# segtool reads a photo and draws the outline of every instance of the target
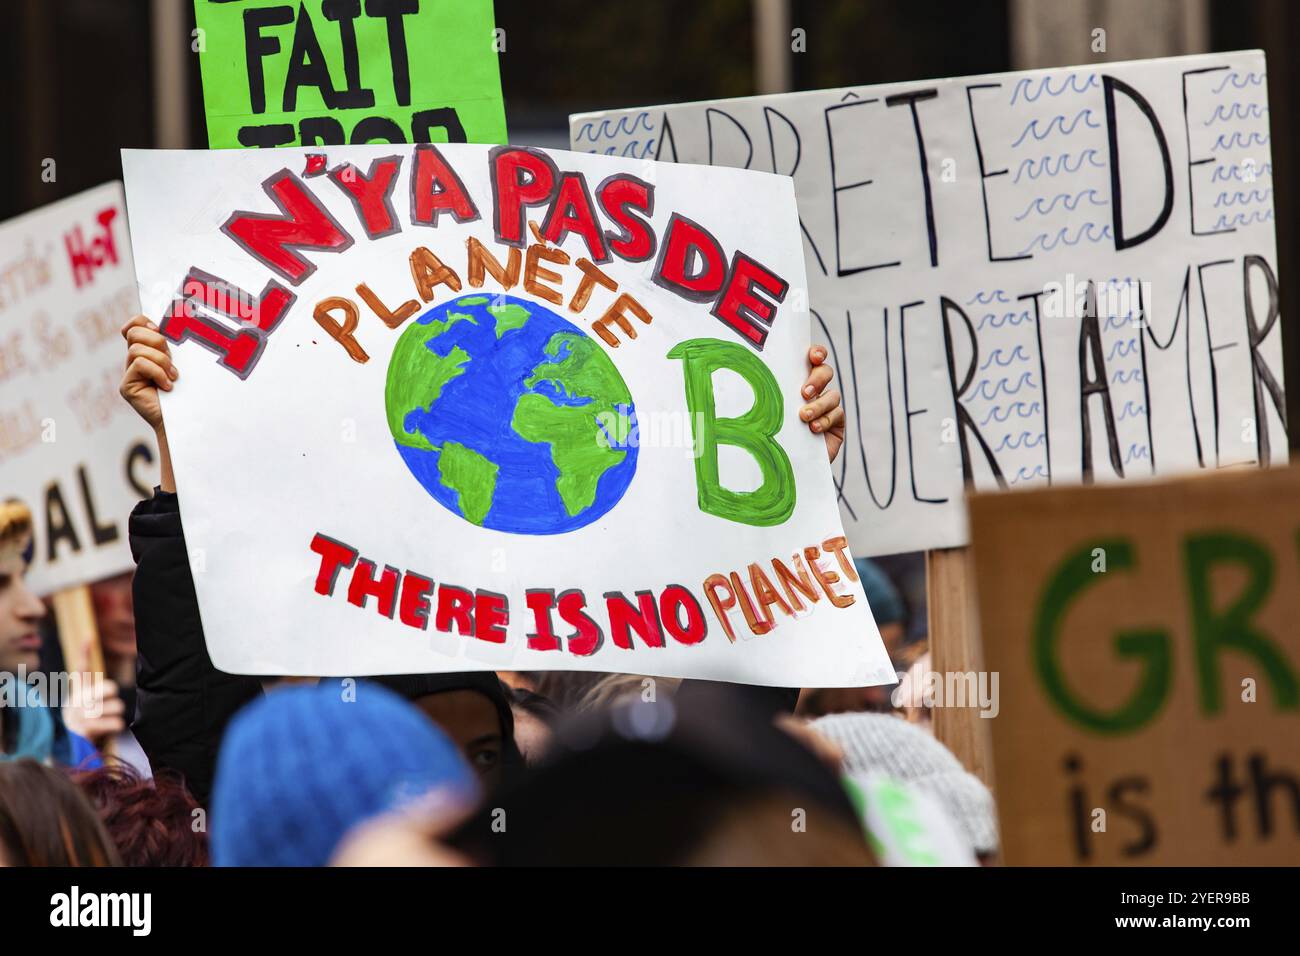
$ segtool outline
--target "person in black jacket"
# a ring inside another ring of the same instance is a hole
[[[165,769],[181,774],[195,797],[205,805],[211,792],[216,759],[225,727],[236,712],[263,691],[260,678],[224,674],[215,668],[207,652],[186,546],[158,390],[171,391],[180,374],[171,360],[169,343],[150,319],[139,314],[121,329],[127,344],[127,362],[119,393],[155,431],[160,459],[161,479],[152,497],[137,504],[129,519],[130,546],[137,565],[133,586],[138,650],[136,715],[131,727],[156,773]],[[809,350],[810,374],[800,393],[806,404],[799,415],[813,432],[824,435],[829,458],[833,461],[843,444],[845,419],[839,391],[829,386],[833,376],[825,348],[816,345]],[[508,704],[502,705],[483,687],[501,720],[500,733],[507,765],[519,762]],[[472,765],[482,765],[476,754],[466,754]],[[783,699],[772,709],[785,709]]]
[[[206,804],[211,793],[218,753],[227,724],[238,710],[262,693],[263,683],[258,678],[226,674],[216,669],[207,652],[157,390],[170,390],[179,374],[172,362],[168,343],[152,322],[138,315],[123,328],[129,355],[120,393],[155,431],[160,455],[161,480],[152,497],[137,504],[129,519],[129,537],[136,568],[133,586],[138,650],[136,714],[131,727],[156,773],[166,769],[180,774],[197,801]],[[431,716],[456,741],[487,787],[494,786],[523,763],[513,739],[513,721],[505,690],[491,673],[463,675],[415,675],[375,680],[388,683]],[[487,707],[474,707],[474,699],[485,699]]]
[[[160,456],[161,480],[152,497],[138,503],[129,518],[129,540],[136,567],[133,588],[138,653],[136,711],[132,729],[156,774],[164,768],[180,773],[197,801],[206,804],[211,791],[217,755],[226,724],[236,711],[262,692],[259,678],[224,674],[213,666],[206,648],[185,540],[157,389],[170,390],[177,376],[166,341],[153,323],[137,315],[122,330],[128,344],[127,366],[120,393],[155,431]]]

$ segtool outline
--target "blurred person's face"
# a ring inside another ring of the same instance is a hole
[[[0,672],[16,672],[20,665],[34,671],[39,665],[40,638],[38,624],[45,614],[45,606],[27,587],[24,580],[25,564],[20,554],[12,553],[0,557]]]
[[[500,781],[504,738],[500,720],[495,704],[484,694],[472,689],[457,689],[424,696],[415,701],[416,706],[435,722],[456,744],[488,790]]]
[[[497,671],[496,675],[501,682],[505,684],[513,690],[524,690],[533,693],[537,693],[537,684],[531,673],[511,671]]]
[[[801,694],[796,712],[801,716],[814,717],[837,713],[856,712],[884,713],[892,709],[890,695],[896,685],[880,685],[871,687],[849,688],[830,688],[808,689]]]
[[[904,626],[901,622],[891,622],[879,625],[878,629],[887,652],[892,659],[903,644],[906,634]]]
[[[122,575],[96,582],[90,586],[97,624],[103,650],[106,655],[116,657],[135,657],[136,651],[135,620],[133,610],[132,586],[133,574],[129,572]]]
[[[527,764],[536,764],[552,739],[552,729],[541,719],[522,707],[516,706],[511,708],[514,718],[515,742]]]
[[[900,681],[894,698],[901,707],[908,722],[928,726],[932,716],[930,707],[926,703],[924,691],[926,676],[931,668],[931,656],[928,651],[916,661]]]

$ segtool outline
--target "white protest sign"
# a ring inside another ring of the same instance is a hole
[[[980,489],[1140,478],[1158,474],[1285,461],[1286,447],[1265,61],[1261,52],[1244,52],[876,86],[585,114],[570,117],[573,148],[612,155],[751,168],[794,176],[817,340],[829,343],[849,411],[849,442],[835,470],[845,524],[854,552],[868,555],[966,544],[963,479]]]
[[[138,308],[121,185],[109,183],[1,224],[0,232],[0,494],[23,501],[34,513],[33,556],[27,582],[39,595],[115,575],[133,568],[125,523],[133,505],[158,480],[153,434],[118,396],[125,347],[119,330]]]
[[[144,307],[171,339],[181,377],[163,404],[186,535],[209,649],[217,667],[235,673],[335,675],[499,669],[605,670],[797,686],[887,683],[894,677],[845,546],[823,440],[798,419],[810,334],[793,186],[783,177],[509,147],[418,145],[201,152],[123,151],[123,163]]]

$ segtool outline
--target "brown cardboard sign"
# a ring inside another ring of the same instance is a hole
[[[1000,707],[991,724],[995,781],[1006,863],[1042,865],[1186,865],[1295,864],[1300,861],[1300,468],[1212,475],[1139,485],[1047,490],[972,497],[970,511],[985,667],[999,673]]]

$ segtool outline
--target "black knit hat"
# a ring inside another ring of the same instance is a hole
[[[486,696],[496,708],[500,722],[503,741],[502,757],[507,766],[514,767],[521,763],[522,759],[515,740],[514,721],[507,690],[493,671],[459,672],[374,676],[366,679],[383,686],[409,701],[414,702],[424,697],[457,690],[474,690]]]

